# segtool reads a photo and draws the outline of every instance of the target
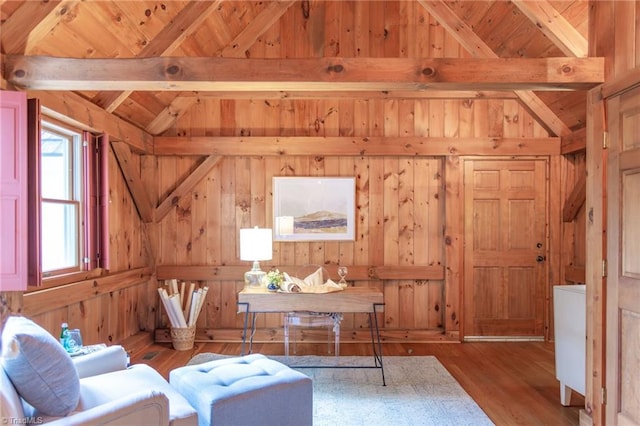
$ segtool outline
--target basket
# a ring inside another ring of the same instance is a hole
[[[195,331],[196,331],[195,327],[181,328],[171,328],[171,337],[174,349],[182,351],[183,350],[188,350],[193,348],[195,337]]]

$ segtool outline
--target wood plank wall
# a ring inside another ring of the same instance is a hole
[[[327,156],[263,157],[225,156],[160,222],[145,224],[140,220],[113,153],[110,159],[112,270],[100,277],[88,277],[60,288],[25,295],[22,310],[55,334],[62,320],[85,330],[87,341],[117,341],[138,331],[166,327],[164,314],[157,304],[155,266],[179,265],[187,269],[190,265],[237,266],[237,278],[202,281],[212,288],[198,325],[206,339],[239,339],[242,317],[237,314],[235,294],[242,286],[241,273],[248,265],[238,260],[237,234],[245,226],[271,226],[271,177],[287,175],[357,176],[357,238],[355,242],[307,243],[275,243],[274,259],[264,265],[322,264],[334,269],[339,262],[358,271],[356,285],[374,285],[384,290],[387,307],[382,319],[384,338],[403,340],[431,340],[457,336],[459,316],[460,271],[445,262],[445,248],[450,251],[447,258],[455,260],[455,238],[445,234],[448,213],[464,211],[454,189],[459,178],[458,157],[413,157],[395,156],[357,157],[335,156],[328,152]],[[289,100],[221,100],[200,98],[190,113],[182,115],[167,135],[183,136],[252,135],[400,136],[487,137],[547,137],[546,133],[514,99],[425,99],[406,101],[374,99],[329,101],[325,99]],[[130,160],[147,186],[153,204],[165,198],[200,163],[201,157],[178,155],[170,156],[132,155]],[[421,266],[441,268],[438,275],[431,272],[422,278],[396,272],[396,279],[367,280],[368,267],[408,269]],[[259,320],[264,339],[280,340],[280,318],[273,315]],[[343,330],[353,330],[352,339],[367,338],[357,331],[367,326],[365,317],[347,317]],[[558,177],[570,176],[570,162],[558,155]],[[88,284],[97,287],[87,293]],[[111,278],[122,277],[116,285]],[[132,270],[134,275],[121,275]]]
[[[283,265],[323,265],[335,278],[337,265],[378,266],[426,265],[439,267],[444,264],[443,249],[442,160],[430,158],[366,158],[314,157],[266,158],[228,157],[187,196],[182,197],[176,208],[162,221],[158,264],[181,265],[242,265],[247,271],[251,265],[239,260],[238,234],[240,228],[256,226],[272,227],[272,176],[356,176],[357,197],[356,242],[275,242],[273,261],[262,262],[263,269]],[[372,285],[385,290],[385,328],[436,329],[443,327],[443,272],[438,279],[373,281],[359,280],[357,285]],[[214,281],[206,283],[210,286],[209,300],[202,325],[206,328],[239,328],[243,317],[236,316],[235,293],[243,287],[243,282]],[[162,158],[159,162],[160,184],[167,185],[174,175],[163,171],[184,165],[184,159]],[[269,318],[261,318],[259,326],[279,327],[282,319],[274,315]],[[347,329],[364,319],[347,318],[343,327]]]
[[[580,283],[585,283],[585,263],[586,251],[585,234],[586,212],[585,204],[586,162],[585,150],[578,152],[564,155],[565,164],[562,170],[565,175],[560,177],[562,195],[561,199],[564,200],[562,226],[562,232],[563,238],[561,242],[562,252],[572,256],[567,258],[561,269],[561,275],[557,281],[561,283],[567,282]],[[575,202],[576,207],[572,209],[572,205],[569,201],[573,200],[572,195],[576,198]],[[565,209],[569,211],[569,215],[565,217]]]
[[[637,41],[638,27],[635,18],[638,14],[639,2],[590,1],[589,36],[590,56],[606,56],[608,79],[615,77],[624,77],[625,73],[637,67],[640,62],[640,45]],[[591,286],[589,292],[589,312],[593,312],[588,318],[589,327],[588,364],[592,372],[593,380],[587,382],[586,410],[594,424],[601,424],[604,420],[604,411],[599,397],[603,382],[603,348],[606,337],[602,332],[603,293],[602,282],[598,279],[599,273],[596,271],[586,278]],[[152,292],[141,292],[148,297],[148,301],[138,301],[137,310],[125,310],[126,303],[120,303],[127,297],[117,289],[113,296],[100,295],[102,302],[92,306],[100,306],[101,314],[94,314],[93,319],[84,321],[83,329],[90,330],[84,333],[93,333],[94,339],[107,340],[110,335],[116,341],[122,336],[135,332],[135,327],[106,326],[105,323],[117,322],[116,317],[127,318],[134,312],[138,312],[142,305],[151,318],[147,318],[142,325],[138,324],[138,328],[163,324],[155,310],[157,302]],[[38,302],[28,294],[24,296],[13,294],[7,294],[17,310],[21,309],[28,315],[37,315],[37,321],[48,325],[56,333],[60,320],[69,319],[69,310],[86,311],[74,302],[65,308],[58,303],[53,306],[47,306],[48,300]],[[438,55],[451,56],[451,47],[456,45],[436,26],[428,19],[424,19],[424,25],[429,27],[429,31],[419,30],[412,37],[411,50],[406,53],[420,56]],[[561,239],[562,251],[568,251],[558,265],[569,265],[572,261],[576,265],[580,265],[581,246],[585,245],[582,226],[575,225],[573,231],[569,227],[573,225],[565,223],[565,225],[555,225],[564,228],[565,237]],[[579,175],[578,169],[586,166],[579,164],[585,161],[579,154],[575,154],[576,158],[565,157],[567,161],[560,159],[554,168],[554,175],[559,177],[550,184],[554,186],[559,182],[563,192],[568,195],[574,186],[573,177]],[[126,234],[121,228],[128,222],[132,227],[140,230],[146,229],[147,237],[151,242],[150,246],[152,251],[161,245],[159,236],[154,232],[154,225],[143,226],[135,215],[131,216],[124,214],[119,226],[111,226],[112,232]],[[470,109],[458,107],[454,109],[457,118],[450,118],[451,122],[460,121],[459,135],[464,137],[464,132],[475,131],[476,127],[488,128],[490,123],[479,118],[469,119]],[[218,128],[225,134],[235,134],[242,130],[234,124],[223,129],[215,114],[200,114],[207,119],[206,127],[193,128],[182,121],[179,126],[180,130],[189,129],[193,132],[206,133]],[[282,114],[283,125],[278,121],[267,121],[250,128],[262,128],[265,135],[287,134],[293,132],[284,125],[297,114],[302,113],[300,108]],[[263,48],[266,58],[279,56],[280,52],[273,52],[275,34],[270,32],[252,49]],[[380,49],[388,48],[389,43],[380,43],[381,35],[369,45],[358,47],[358,51],[364,56],[380,55]],[[371,118],[366,120],[367,131],[378,130],[385,121],[384,115],[378,110]],[[353,112],[355,120],[363,116],[368,116],[370,101],[356,102]],[[597,253],[588,254],[585,262],[587,270],[595,268],[588,266],[600,264],[601,255]],[[588,239],[593,242],[593,247],[597,247],[602,238],[602,229],[593,228]],[[587,208],[601,202],[597,199],[589,199],[590,195],[599,194],[601,189],[587,187]],[[152,157],[143,157],[141,161],[141,170],[153,170],[152,164],[157,160]],[[445,172],[456,167],[458,157],[450,156],[445,159]],[[62,296],[72,295],[78,287],[73,286],[59,292],[55,300],[60,300]],[[456,182],[452,179],[446,179],[447,193],[455,195]],[[124,275],[119,285],[136,286],[137,280]],[[353,45],[342,42],[341,46],[344,50],[342,55],[354,54]],[[486,111],[476,113],[495,117],[502,107],[499,102],[491,115]],[[370,216],[382,217],[379,205],[370,209]],[[381,8],[382,1],[373,5],[359,4],[355,7]],[[298,24],[293,34],[293,40],[305,29]],[[152,180],[155,175],[142,174],[142,179],[148,182]],[[367,22],[356,21],[359,28],[368,28]],[[160,193],[169,182],[149,187],[157,187]],[[581,211],[576,219],[576,224],[586,222],[579,216],[585,214]],[[209,305],[225,307],[222,302],[210,301]],[[443,114],[442,109],[428,115],[435,120],[437,114]],[[450,105],[453,101],[425,101]],[[99,337],[105,329],[110,330],[105,338]],[[225,286],[230,289],[238,284],[232,282]],[[429,131],[438,129],[437,125],[429,125]],[[148,259],[141,264],[152,264],[154,259]],[[65,112],[67,107],[55,108],[61,113]],[[491,127],[501,128],[493,119]],[[210,203],[218,203],[223,200],[209,199]],[[223,106],[230,110],[236,108],[226,104]],[[80,104],[76,103],[70,108],[80,108]],[[231,301],[231,290],[225,298]],[[75,284],[86,286],[85,280]],[[123,193],[114,192],[115,199]],[[420,38],[425,34],[429,34],[428,39]],[[327,108],[319,107],[319,111],[327,111]],[[152,286],[154,293],[156,284],[154,279]],[[137,135],[133,135],[133,140],[138,140]],[[447,270],[447,275],[456,275]],[[82,112],[77,110],[78,116],[82,116]],[[561,204],[567,198],[561,197]],[[253,209],[251,214],[259,214]],[[263,172],[262,176],[266,179],[267,175]],[[325,118],[332,120],[331,115]],[[359,129],[360,123],[354,127]],[[523,120],[518,120],[522,126]],[[110,289],[105,285],[105,291]],[[448,244],[447,251],[451,251]],[[509,122],[513,125],[513,119]],[[315,122],[311,128],[315,128]],[[573,233],[574,237],[568,237]],[[165,246],[171,243],[165,242]],[[135,300],[131,296],[129,300]],[[212,177],[207,178],[210,182]],[[125,323],[129,324],[128,318]]]
[[[155,265],[198,264],[208,261],[237,265],[236,232],[241,226],[270,223],[268,187],[272,175],[360,175],[358,201],[364,213],[359,212],[359,233],[368,223],[368,236],[353,243],[314,244],[279,244],[272,264],[318,262],[406,266],[439,264],[447,268],[443,277],[436,280],[398,280],[376,281],[370,284],[384,287],[390,305],[384,319],[389,330],[415,329],[456,332],[460,271],[443,263],[445,258],[456,261],[456,250],[443,234],[452,226],[446,217],[461,211],[461,204],[455,202],[459,157],[411,158],[390,156],[381,158],[311,157],[281,158],[224,158],[168,216],[158,223],[144,224],[138,219],[122,177],[115,178],[111,192],[113,269],[106,276],[122,277],[118,285],[89,277],[48,294],[54,305],[30,292],[18,301],[18,308],[56,332],[61,321],[71,319],[71,324],[87,330],[88,341],[118,340],[137,331],[166,325],[157,305]],[[194,107],[181,116],[167,135],[235,135],[274,136],[310,135],[492,137],[546,137],[546,132],[513,99],[433,99],[407,100],[377,99],[339,100],[317,99],[248,99],[240,101],[196,98]],[[457,57],[465,55],[457,42],[417,3],[401,2],[389,7],[384,2],[344,4],[329,1],[323,14],[331,24],[302,22],[299,12],[286,13],[280,22],[252,45],[247,54],[256,57],[312,57],[321,55],[358,56]],[[177,155],[173,157],[131,156],[140,168],[140,177],[151,189],[154,202],[174,188],[200,159]],[[234,296],[240,281],[207,281],[220,287],[211,293],[201,327],[238,327]],[[581,227],[569,224],[561,225],[559,220],[552,225],[562,230],[552,235],[561,257],[551,280],[561,277],[562,267],[571,264],[580,265]],[[550,185],[563,187],[557,211],[574,186],[579,160],[557,157]],[[78,117],[86,117],[82,102],[62,93],[43,104],[61,114],[70,111]],[[624,13],[614,13],[612,2],[603,2],[591,12],[600,24],[612,23]],[[137,92],[132,96],[148,109],[149,116],[158,114],[151,96]],[[86,287],[88,281],[102,288],[78,301],[78,289]],[[109,118],[99,117],[92,106],[88,124],[111,122]],[[404,30],[385,33],[386,26],[412,28],[410,33]],[[141,135],[119,135],[124,140],[139,142]],[[254,195],[253,188],[264,186],[264,198]],[[379,250],[381,239],[387,244],[387,237],[392,243],[388,249]],[[616,48],[616,58],[624,58],[627,50]],[[127,105],[141,105],[134,102],[122,105],[122,115],[127,115]],[[218,216],[210,215],[211,206],[219,206]],[[372,33],[367,43],[357,34]],[[616,40],[623,40],[624,34],[616,28]],[[413,16],[411,25],[399,17]],[[265,324],[276,325],[275,319],[265,319]],[[117,170],[115,158],[110,159],[111,168]],[[134,270],[138,276],[119,275]],[[425,244],[415,243],[427,236]],[[220,40],[212,48],[229,40]]]
[[[225,157],[187,194],[179,199],[176,205],[159,224],[157,265],[161,269],[172,265],[251,266],[239,260],[238,236],[240,228],[255,226],[272,227],[272,176],[357,176],[357,237],[355,242],[274,243],[274,260],[262,263],[264,270],[270,266],[317,264],[326,266],[334,276],[338,264],[359,267],[409,267],[422,265],[443,267],[439,277],[367,281],[360,278],[355,284],[377,286],[385,292],[384,337],[391,339],[424,339],[448,334],[455,336],[458,330],[460,282],[453,280],[450,288],[445,289],[445,178],[447,166],[452,180],[457,178],[456,161],[445,161],[445,157],[408,157],[398,156],[360,157],[340,156],[328,151],[326,156],[307,156]],[[415,136],[451,137],[453,148],[457,137],[548,137],[546,133],[516,101],[508,99],[412,100],[363,99],[359,100],[283,99],[223,100],[203,97],[166,132],[166,136],[385,136],[392,137]],[[236,294],[244,285],[240,277],[236,280],[203,280],[210,288],[207,304],[197,326],[207,330],[204,338],[237,339],[243,318],[236,313]],[[177,154],[157,157],[157,199],[164,200],[197,166],[202,158]],[[281,339],[281,317],[274,314],[258,319],[259,337],[269,340]],[[573,166],[563,156],[557,156],[558,178],[573,179]],[[362,316],[346,319],[343,330],[357,330],[366,325]],[[167,275],[159,273],[159,278],[186,278],[178,273]],[[166,327],[166,319],[160,311],[157,326]],[[572,255],[563,253],[560,265],[568,264]],[[553,240],[562,241],[560,235],[553,235]],[[358,333],[346,333],[356,340]],[[491,154],[479,149],[478,155]]]

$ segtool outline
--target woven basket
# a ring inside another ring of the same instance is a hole
[[[171,336],[174,349],[179,350],[188,350],[192,348],[194,344],[196,327],[189,327],[187,328],[171,328]]]

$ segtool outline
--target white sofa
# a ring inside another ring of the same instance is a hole
[[[121,346],[115,346],[73,359],[65,352],[55,338],[36,324],[23,317],[9,317],[2,335],[0,379],[0,423],[9,424],[45,423],[53,425],[162,425],[185,426],[198,424],[197,411],[157,371],[144,364],[127,367],[127,354]]]

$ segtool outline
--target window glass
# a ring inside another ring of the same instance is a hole
[[[78,243],[76,237],[78,226],[78,212],[77,205],[62,204],[46,202],[43,202],[41,211],[43,220],[41,239],[42,249],[42,268],[43,272],[79,267],[78,259],[79,251]]]
[[[69,199],[72,197],[73,178],[71,172],[73,169],[73,137],[53,132],[43,129],[41,137],[41,174],[42,178],[41,187],[42,198]]]
[[[80,239],[83,234],[81,217],[82,205],[82,141],[81,134],[68,129],[42,122],[41,139],[41,239],[42,271],[46,275],[80,270],[82,257]]]

